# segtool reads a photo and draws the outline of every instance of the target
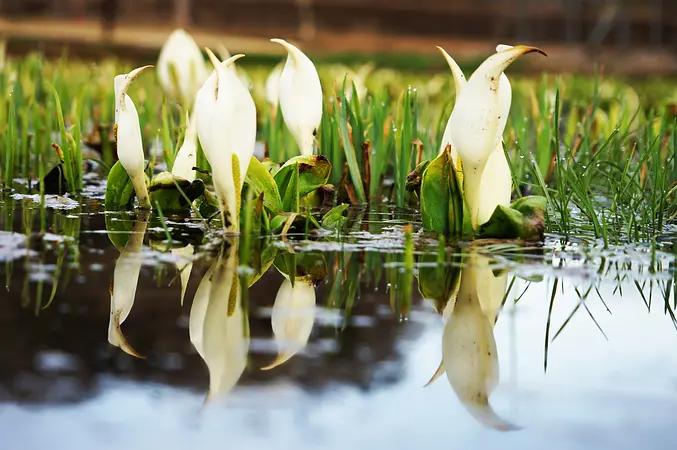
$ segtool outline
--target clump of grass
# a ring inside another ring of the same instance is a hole
[[[649,79],[630,83],[606,77],[600,72],[593,77],[565,76],[522,77],[511,74],[513,96],[511,116],[504,136],[505,148],[513,173],[515,197],[528,193],[543,194],[548,200],[548,230],[562,235],[589,234],[609,245],[629,241],[652,240],[677,216],[677,129],[677,92],[671,83]],[[421,159],[430,159],[438,153],[441,136],[453,104],[454,90],[447,72],[417,74],[380,67],[363,80],[367,95],[359,95],[357,84],[342,66],[331,63],[317,63],[325,93],[324,115],[317,135],[318,151],[333,164],[329,180],[337,189],[338,201],[375,205],[382,202],[417,207],[417,198],[405,189],[406,176]],[[111,59],[93,66],[64,56],[53,62],[36,53],[24,58],[9,60],[0,79],[0,179],[4,191],[16,188],[15,177],[38,179],[61,161],[51,145],[57,143],[63,155],[63,171],[69,193],[83,190],[83,160],[90,157],[111,166],[115,158],[111,138],[114,107],[113,77],[131,68]],[[170,170],[182,136],[186,111],[178,104],[165,98],[155,77],[142,77],[136,82],[132,93],[139,113],[143,139],[151,165],[163,161]],[[272,160],[281,164],[298,152],[278,107],[264,100],[265,81],[272,66],[246,66],[259,116],[259,136]],[[202,152],[198,151],[198,168],[210,170]],[[84,156],[84,147],[96,148],[101,154]]]

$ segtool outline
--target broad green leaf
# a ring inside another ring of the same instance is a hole
[[[347,218],[343,216],[343,212],[348,208],[349,204],[341,204],[333,208],[323,215],[321,222],[323,228],[332,229],[342,229],[347,221]]]
[[[264,194],[264,200],[278,210],[282,209],[282,201],[278,187],[273,177],[268,170],[256,157],[252,157],[249,164],[246,176],[246,183],[253,188],[255,194],[257,195],[263,192]]]
[[[164,212],[179,213],[177,212],[190,213],[192,202],[204,194],[205,189],[203,181],[199,178],[195,179],[192,183],[184,178],[178,177],[169,172],[161,172],[154,177],[151,182],[149,188],[151,203],[154,207],[159,209]]]
[[[325,157],[320,155],[313,155],[309,156],[297,156],[289,160],[275,173],[274,178],[284,205],[284,199],[287,195],[293,171],[298,173],[298,190],[299,198],[305,196],[314,190],[326,184],[328,180],[331,170],[331,165]],[[294,212],[292,211],[284,208],[284,212]]]
[[[451,231],[449,219],[451,215],[449,210],[450,206],[450,194],[449,190],[450,180],[450,171],[451,167],[447,152],[443,152],[428,165],[423,172],[420,190],[420,203],[424,229],[428,231],[432,231],[440,233],[447,233]]]
[[[299,164],[292,164],[288,170],[286,170],[280,174],[279,179],[281,181],[280,190],[283,194],[282,201],[282,210],[285,212],[299,212],[300,195],[299,170]]]
[[[484,238],[509,239],[521,239],[531,241],[543,240],[545,223],[544,218],[544,214],[546,203],[546,198],[539,196],[522,197],[516,201],[509,208],[501,205],[497,206],[489,220],[484,224],[480,226],[479,237]]]
[[[131,179],[118,160],[112,167],[108,175],[105,196],[105,208],[108,210],[117,210],[128,209],[131,207],[134,194],[134,189]]]

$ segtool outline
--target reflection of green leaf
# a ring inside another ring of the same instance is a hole
[[[248,264],[254,269],[254,273],[248,275],[247,283],[249,287],[255,284],[270,267],[276,259],[278,252],[277,247],[268,239],[261,239],[256,241],[261,245],[256,246],[253,252],[250,253]]]
[[[537,196],[521,197],[515,202],[509,208],[501,205],[497,206],[489,220],[485,224],[481,225],[479,232],[479,237],[484,238],[509,239],[543,240],[544,224],[544,213],[546,205],[546,201],[545,197]]]
[[[428,253],[420,256],[418,260],[419,265],[418,272],[418,287],[422,297],[434,301],[437,310],[441,313],[449,300],[458,290],[460,284],[461,267],[458,265],[460,258],[452,256],[452,261],[439,261],[438,255]]]
[[[127,209],[131,207],[134,191],[133,185],[131,179],[118,160],[112,167],[108,175],[105,196],[105,206],[107,210],[116,210]]]
[[[295,279],[296,269],[296,254],[292,253],[283,253],[279,254],[275,257],[274,264],[278,271],[286,275],[290,280],[292,287],[293,287]]]
[[[113,214],[105,214],[105,223],[107,232],[109,239],[118,250],[122,251],[127,244],[130,234],[133,229],[134,223],[133,219],[130,213],[123,212],[121,215]]]
[[[274,264],[278,271],[286,275],[290,280],[293,287],[295,279],[304,278],[308,278],[314,281],[319,281],[324,279],[327,275],[327,266],[323,254],[319,252],[304,252],[299,254],[291,253],[279,253],[275,258]]]
[[[274,178],[266,168],[256,157],[252,157],[246,175],[246,182],[254,191],[256,195],[260,194],[262,191],[264,194],[264,200],[275,208],[282,209],[282,200],[280,196],[280,192]]]
[[[349,204],[341,204],[333,208],[323,215],[321,222],[323,228],[338,230],[343,228],[347,221],[347,217],[343,217],[343,212],[348,208]]]
[[[327,267],[324,255],[320,252],[303,252],[297,255],[295,277],[309,277],[314,281],[319,281],[324,279],[327,275]]]

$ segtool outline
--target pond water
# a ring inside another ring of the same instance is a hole
[[[207,245],[167,251],[165,229],[140,215],[107,215],[100,210],[101,192],[93,189],[84,204],[50,197],[44,215],[46,234],[40,235],[41,212],[32,197],[6,196],[0,204],[0,405],[0,431],[11,449],[53,448],[55,441],[70,449],[294,448],[415,448],[429,444],[458,448],[581,449],[673,448],[674,413],[677,409],[677,369],[671,241],[606,250],[586,236],[566,243],[552,235],[538,248],[498,245],[440,251],[433,238],[420,232],[417,212],[384,207],[367,211],[350,209],[349,232],[338,240],[330,234],[295,236],[263,242],[279,255],[248,290],[236,288],[252,280],[252,269],[238,268],[240,258],[263,251],[259,241],[247,243],[209,238]],[[193,236],[202,224],[169,220],[168,231],[174,236]],[[298,277],[292,289],[282,272],[291,259],[297,263],[297,274],[312,274],[314,288]],[[270,369],[279,352],[292,357]],[[117,249],[107,231],[125,237]],[[424,300],[417,283],[423,276],[426,280]],[[444,372],[427,387],[441,362]],[[408,222],[415,223],[413,236],[404,231]],[[444,300],[457,286],[455,300]],[[182,274],[186,285],[182,303]]]

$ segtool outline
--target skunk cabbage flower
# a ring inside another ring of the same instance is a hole
[[[470,211],[473,228],[478,228],[480,207],[482,200],[482,175],[493,152],[500,143],[507,119],[507,113],[503,110],[505,100],[501,101],[501,97],[509,99],[509,88],[502,89],[508,78],[502,78],[501,74],[513,62],[522,55],[533,52],[538,52],[545,55],[539,48],[524,46],[509,47],[499,45],[499,51],[485,60],[472,75],[458,96],[448,123],[452,146],[462,161],[464,173],[464,190]]]
[[[243,69],[237,67],[233,64],[228,66],[228,69],[234,72],[238,77],[244,86],[249,89],[251,85],[251,80]],[[231,54],[223,44],[219,44],[219,55],[222,61],[229,60],[232,56]]]
[[[144,172],[144,155],[138,114],[133,101],[127,94],[128,89],[134,79],[143,71],[153,66],[145,66],[133,70],[125,75],[117,75],[114,79],[114,87],[116,103],[115,115],[116,137],[117,152],[120,163],[129,176],[133,184],[136,195],[142,208],[151,208],[148,190],[146,184],[146,176]]]
[[[147,217],[142,220],[136,220],[127,243],[116,262],[111,287],[111,302],[108,333],[108,340],[111,345],[119,347],[126,353],[135,357],[144,358],[135,351],[127,341],[122,332],[121,325],[126,319],[133,307],[142,261],[141,253],[143,241],[148,221]]]
[[[192,106],[197,92],[209,74],[204,58],[198,46],[191,36],[185,30],[177,29],[171,33],[160,51],[157,66],[159,81],[167,95],[177,100],[189,110]]]
[[[462,269],[461,280],[457,296],[448,303],[444,311],[445,321],[442,343],[443,353],[442,362],[428,385],[445,373],[452,388],[463,405],[476,419],[486,426],[502,430],[510,430],[516,427],[497,416],[489,404],[488,398],[499,383],[499,367],[497,351],[493,328],[504,297],[507,283],[507,274],[495,277],[489,264],[489,258],[472,252],[469,256],[469,265]]]
[[[196,176],[195,170],[192,169],[197,165],[197,135],[196,120],[191,120],[188,113],[186,115],[186,129],[183,142],[181,147],[178,151],[175,158],[171,173],[176,176],[183,178],[191,182],[195,180]]]
[[[276,114],[279,101],[279,86],[280,78],[284,65],[277,65],[270,73],[266,80],[265,85],[265,99],[269,106],[272,114]]]
[[[198,92],[195,107],[195,115],[198,136],[206,157],[212,168],[212,177],[219,202],[224,229],[235,232],[239,231],[239,216],[241,192],[250,160],[254,152],[256,137],[256,110],[254,102],[249,91],[242,83],[234,72],[227,68],[235,61],[245,55],[238,54],[221,63],[209,49],[206,49],[215,69]]]
[[[273,306],[271,322],[278,349],[278,357],[269,365],[261,369],[264,370],[272,369],[286,362],[306,346],[313,327],[315,316],[316,295],[312,280],[307,280],[303,277],[296,277],[293,287],[288,275],[284,274],[285,278],[279,289]]]
[[[271,41],[283,45],[289,54],[279,79],[279,102],[285,123],[296,141],[300,151],[301,155],[313,155],[314,139],[321,121],[323,104],[322,99],[322,89],[317,71],[311,60],[296,47],[281,39],[271,39]]]
[[[189,319],[189,333],[191,341],[207,365],[209,373],[209,390],[205,400],[207,402],[230,392],[237,382],[246,368],[249,345],[249,329],[247,315],[243,309],[237,269],[238,265],[238,252],[237,243],[233,243],[220,256],[205,275],[196,292]]]
[[[478,224],[482,224],[488,221],[498,205],[510,206],[512,187],[512,178],[510,168],[505,155],[502,137],[510,110],[512,93],[510,83],[506,75],[502,72],[498,86],[499,108],[500,114],[495,147],[488,159],[482,175],[480,198],[480,203],[478,207]],[[512,48],[505,45],[498,45],[497,52]]]
[[[443,48],[438,46],[438,50],[441,52],[447,63],[451,71],[457,100],[467,81],[464,74],[456,62]],[[446,148],[446,147],[452,144],[451,137],[451,120],[449,119],[444,131],[440,149],[441,154]],[[452,161],[456,161],[458,156],[452,145],[451,150]]]

